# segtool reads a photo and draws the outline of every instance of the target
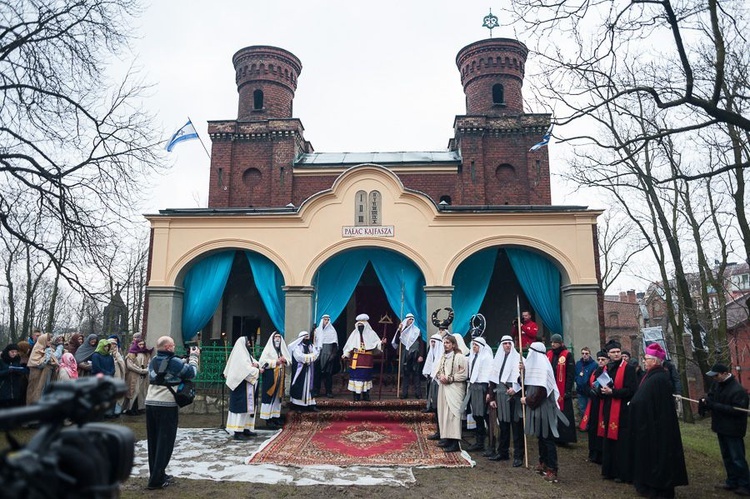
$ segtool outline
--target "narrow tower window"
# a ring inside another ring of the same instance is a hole
[[[505,104],[504,97],[504,88],[502,84],[495,84],[492,88],[493,104]]]
[[[254,104],[253,109],[255,110],[259,110],[263,109],[264,99],[264,95],[262,90],[258,89],[256,89],[253,93],[253,98]]]

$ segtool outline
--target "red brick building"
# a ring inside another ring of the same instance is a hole
[[[303,123],[293,116],[293,100],[302,66],[298,58],[286,50],[268,46],[250,46],[239,51],[233,56],[239,98],[237,120],[210,121],[209,126],[212,149],[208,208],[284,207],[290,204],[297,206],[314,194],[329,188],[338,176],[349,167],[365,163],[379,164],[396,172],[406,188],[424,193],[437,203],[443,202],[449,205],[551,205],[548,155],[546,147],[530,153],[529,148],[539,141],[550,125],[550,114],[524,114],[522,90],[527,49],[520,41],[498,38],[475,42],[460,50],[456,59],[466,99],[466,115],[457,116],[454,123],[455,134],[445,151],[356,153],[316,153],[311,143],[305,140]]]

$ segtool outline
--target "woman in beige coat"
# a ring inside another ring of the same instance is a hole
[[[127,391],[123,407],[123,412],[128,415],[137,415],[145,410],[144,402],[149,383],[148,376],[148,367],[152,354],[152,349],[148,349],[144,340],[138,336],[134,338],[132,343],[125,358],[126,371],[125,380]]]
[[[50,341],[50,334],[41,334],[35,343],[30,354],[28,363],[29,371],[29,379],[26,400],[27,406],[37,402],[41,396],[49,382],[53,380],[58,364],[53,347],[49,345]]]

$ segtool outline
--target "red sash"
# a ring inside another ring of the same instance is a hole
[[[590,414],[592,402],[592,397],[589,397],[585,412],[583,416],[580,424],[579,429],[583,431],[587,431],[589,426]],[[595,374],[596,370],[594,370],[591,375],[589,381],[588,386],[592,387],[595,380]]]
[[[566,348],[563,347],[558,357],[557,366],[552,366],[555,373],[555,380],[560,394],[560,398],[558,402],[559,407],[562,411],[564,407],[565,383],[566,382],[567,356],[569,353]],[[547,356],[550,362],[552,362],[554,352],[551,350],[547,352]]]
[[[612,397],[610,406],[609,423],[606,428],[606,438],[618,441],[620,412],[622,403],[621,399]],[[625,361],[623,360],[620,365],[615,376],[613,390],[620,389],[624,386],[625,366]],[[603,414],[602,409],[605,404],[600,404],[600,421],[597,434],[601,437],[605,437],[605,423],[602,416]]]

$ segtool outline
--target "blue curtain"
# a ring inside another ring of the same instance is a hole
[[[368,261],[367,252],[360,250],[353,250],[338,254],[326,262],[318,271],[315,284],[316,292],[314,310],[316,324],[322,314],[329,313],[332,323],[340,316],[355,289]]]
[[[384,289],[390,307],[398,314],[412,313],[415,317],[415,322],[420,329],[423,339],[427,340],[426,313],[426,296],[424,291],[425,281],[421,272],[412,261],[397,253],[383,250],[371,250],[370,259],[381,284]]]
[[[478,252],[470,256],[460,264],[454,275],[452,283],[454,287],[452,298],[452,306],[454,313],[453,331],[462,334],[468,333],[470,317],[478,312],[484,299],[489,285],[498,251],[497,248],[489,248]]]
[[[426,301],[424,290],[425,282],[420,270],[408,259],[394,252],[375,248],[364,248],[347,251],[331,258],[319,269],[316,279],[316,322],[323,313],[329,313],[332,322],[338,318],[348,302],[368,262],[371,262],[385,293],[390,306],[397,314],[401,312],[402,282],[403,284],[404,314],[410,312],[415,315],[415,320],[425,339],[427,334],[425,315]]]
[[[524,292],[528,298],[532,306],[552,333],[563,334],[561,315],[560,282],[560,272],[548,259],[533,252],[515,248],[506,248],[506,252],[509,258],[512,267]]]
[[[251,268],[256,287],[263,303],[277,331],[284,333],[285,319],[285,294],[282,288],[284,284],[283,276],[275,264],[270,260],[261,254],[249,251],[244,251]]]
[[[182,318],[182,335],[185,342],[192,340],[207,323],[213,315],[223,294],[233,262],[235,251],[225,251],[210,255],[195,263],[184,278],[183,286],[185,290],[184,294]]]

